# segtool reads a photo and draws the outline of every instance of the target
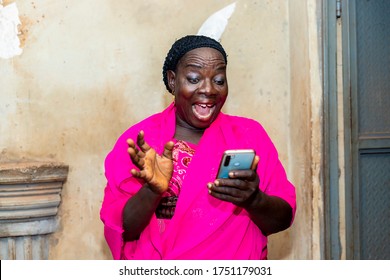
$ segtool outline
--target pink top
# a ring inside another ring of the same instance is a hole
[[[135,139],[141,128],[145,133],[145,140],[161,155],[165,143],[173,138],[175,130],[175,108],[172,103],[167,109],[144,120],[124,132],[106,158],[105,165],[107,182],[101,212],[101,218],[104,224],[105,237],[110,248],[114,259],[201,259],[205,260],[216,259],[265,259],[267,255],[267,239],[253,222],[245,210],[230,203],[219,200],[208,194],[207,183],[215,180],[219,163],[225,149],[254,148],[260,160],[257,170],[260,180],[260,189],[269,195],[278,196],[290,204],[295,216],[296,206],[295,188],[288,180],[275,148],[262,126],[253,120],[221,113],[211,126],[206,130],[197,147],[182,183],[179,197],[174,215],[163,235],[158,220],[155,215],[141,234],[139,240],[125,243],[122,238],[122,210],[128,199],[143,186],[142,180],[132,177],[129,170],[134,167],[127,152],[127,138]]]

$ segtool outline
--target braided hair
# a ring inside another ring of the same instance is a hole
[[[226,64],[227,62],[227,55],[224,49],[220,43],[212,38],[201,35],[188,35],[182,38],[175,41],[168,53],[165,60],[162,73],[163,75],[163,80],[166,87],[169,92],[173,93],[168,84],[167,71],[170,70],[175,71],[178,63],[181,58],[188,52],[194,49],[204,47],[213,48],[219,51],[223,56]]]

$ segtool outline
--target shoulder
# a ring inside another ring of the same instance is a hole
[[[230,126],[235,130],[252,131],[250,132],[262,134],[264,133],[267,134],[263,126],[257,120],[250,118],[240,116],[225,114],[223,114],[223,124],[226,125]]]
[[[132,138],[136,137],[141,130],[148,131],[155,129],[156,127],[161,125],[161,117],[162,113],[161,112],[152,115],[134,124],[129,127],[124,131],[122,133],[118,139],[118,141],[123,141],[123,139],[127,140],[128,138]]]
[[[226,118],[228,118],[230,121],[231,122],[235,124],[244,124],[252,126],[261,126],[259,122],[253,119],[241,116],[240,116],[225,114]]]
[[[112,156],[118,153],[120,154],[127,150],[128,146],[127,141],[128,139],[132,139],[136,141],[138,133],[142,130],[146,132],[153,131],[157,131],[156,126],[158,126],[160,122],[159,121],[161,118],[161,113],[156,113],[132,125],[122,132],[116,140],[108,156]]]
[[[129,170],[131,163],[130,158],[127,152],[128,148],[127,140],[131,138],[136,141],[138,133],[142,130],[145,131],[151,131],[156,130],[156,126],[161,118],[161,113],[157,113],[146,118],[131,126],[121,133],[119,137],[116,140],[112,148],[107,155],[105,161],[106,177],[112,179],[118,177],[121,179],[116,181],[119,182],[124,178],[129,177]]]
[[[144,127],[152,127],[157,126],[161,124],[162,112],[161,112],[154,114],[136,123],[130,127],[129,128],[127,131],[130,130],[135,130],[140,129]]]
[[[265,151],[269,152],[271,151],[275,151],[275,147],[269,135],[261,123],[255,119],[239,116],[223,114],[221,122],[221,127],[225,134],[230,138],[235,138],[237,142],[242,143],[246,145],[254,148],[258,151]]]

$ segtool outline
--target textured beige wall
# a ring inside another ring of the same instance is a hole
[[[0,59],[0,157],[48,159],[64,162],[70,166],[69,176],[64,188],[60,210],[61,228],[51,239],[50,259],[109,259],[110,255],[104,240],[99,214],[105,182],[103,167],[104,158],[121,132],[137,121],[164,108],[171,100],[162,83],[161,67],[167,51],[174,40],[187,34],[195,33],[208,16],[232,2],[203,0],[195,1],[164,0],[154,1],[104,1],[100,0],[68,1],[16,1],[22,23],[20,27],[23,54],[11,59]],[[270,259],[307,259],[317,255],[319,248],[314,246],[319,234],[313,235],[313,229],[319,222],[312,212],[321,202],[313,202],[313,188],[319,189],[317,164],[321,158],[313,152],[320,144],[320,103],[322,95],[318,80],[320,70],[317,64],[320,58],[317,37],[317,6],[313,1],[303,0],[237,1],[237,7],[222,37],[222,42],[228,54],[229,98],[224,112],[255,118],[262,123],[273,139],[290,178],[297,187],[298,199],[298,212],[293,228],[270,237]]]

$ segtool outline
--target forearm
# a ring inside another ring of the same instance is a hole
[[[252,220],[266,236],[286,229],[290,226],[292,218],[292,208],[287,202],[280,198],[275,196],[270,196],[266,194],[259,191],[254,198],[250,206],[246,208]]]
[[[123,224],[124,232],[123,236],[125,241],[132,241],[137,240],[142,232],[146,227],[149,223],[158,205],[161,198],[161,195],[154,192],[145,184],[135,195],[128,200],[123,210]]]

